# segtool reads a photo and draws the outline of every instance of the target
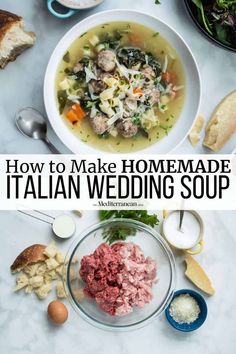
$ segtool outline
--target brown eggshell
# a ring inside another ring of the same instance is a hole
[[[50,303],[49,303],[47,311],[49,319],[55,324],[62,324],[67,321],[68,315],[68,311],[65,305],[61,302],[57,300],[55,300]]]

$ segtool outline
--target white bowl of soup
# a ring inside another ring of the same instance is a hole
[[[184,140],[192,126],[198,111],[201,93],[200,77],[196,63],[190,50],[181,37],[170,27],[155,17],[139,12],[127,10],[113,10],[98,13],[85,19],[77,24],[61,39],[52,55],[47,68],[44,85],[44,97],[46,109],[50,122],[56,133],[62,141],[73,153],[92,154],[99,152],[114,153],[134,153],[139,152],[147,154],[154,153],[163,154],[168,153],[174,149]]]

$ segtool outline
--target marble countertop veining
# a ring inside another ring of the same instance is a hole
[[[32,106],[45,113],[43,101],[43,78],[50,55],[61,37],[77,22],[85,17],[102,10],[120,8],[127,8],[146,12],[158,17],[177,30],[191,48],[199,66],[202,82],[202,100],[200,112],[204,117],[208,118],[216,105],[226,94],[236,89],[236,76],[234,75],[236,66],[236,54],[217,47],[202,36],[193,24],[185,8],[183,0],[162,0],[162,5],[155,5],[155,0],[119,0],[105,0],[99,7],[80,12],[72,18],[65,20],[59,20],[48,13],[45,0],[0,0],[0,8],[14,12],[24,17],[27,29],[34,30],[37,35],[37,40],[34,46],[19,57],[16,62],[9,64],[0,74],[1,89],[0,102],[0,118],[1,122],[0,139],[0,153],[49,153],[48,149],[41,141],[33,141],[19,134],[14,124],[14,114],[20,107]],[[199,144],[197,148],[193,148],[187,139],[177,148],[176,153],[206,153],[205,149]],[[50,128],[49,135],[60,151],[65,153],[69,152]],[[223,149],[221,153],[231,153],[236,146],[236,134]]]
[[[0,281],[0,343],[1,353],[8,354],[40,354],[44,353],[57,354],[74,354],[78,353],[87,354],[142,354],[148,351],[149,354],[154,354],[158,353],[167,354],[171,353],[176,354],[188,353],[195,354],[236,354],[235,330],[236,308],[235,295],[236,274],[235,270],[236,238],[235,234],[236,224],[235,212],[202,212],[205,223],[205,247],[203,253],[195,257],[207,270],[217,292],[211,298],[204,295],[207,301],[209,311],[207,321],[198,331],[191,333],[178,332],[171,328],[165,318],[164,314],[154,320],[151,324],[138,330],[130,332],[115,333],[103,331],[92,326],[79,317],[68,303],[69,313],[69,318],[62,328],[51,325],[47,319],[46,312],[47,304],[54,298],[53,291],[45,301],[38,300],[34,294],[11,293],[16,278],[10,274],[9,267],[19,252],[26,247],[34,243],[48,243],[52,240],[50,227],[46,224],[42,223],[16,212],[0,212],[1,238],[0,260],[1,258]],[[177,288],[194,288],[184,275],[183,257],[176,254],[177,272]],[[78,233],[97,221],[97,212],[84,212],[83,217],[76,219]],[[65,252],[73,240],[69,240],[58,243],[58,247]],[[57,215],[57,211],[50,214]]]

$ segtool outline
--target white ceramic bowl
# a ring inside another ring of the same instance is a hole
[[[104,1],[105,0],[57,0],[58,2],[66,7],[70,8],[71,9],[77,9],[81,10],[82,9],[86,9],[94,7],[98,5]]]
[[[175,149],[186,137],[193,124],[198,111],[200,101],[201,91],[200,77],[196,62],[190,50],[180,35],[173,29],[157,18],[145,13],[128,10],[113,10],[109,11],[101,12],[89,17],[75,25],[60,41],[54,51],[50,59],[46,72],[44,84],[44,98],[46,110],[51,124],[56,133],[61,140],[73,153],[88,154],[93,154],[98,153],[97,149],[90,146],[83,142],[70,131],[59,114],[56,101],[55,84],[55,79],[58,66],[65,52],[78,36],[92,28],[100,24],[117,21],[126,21],[138,23],[146,26],[161,34],[176,50],[181,60],[185,70],[186,82],[186,94],[184,106],[180,115],[174,127],[170,132],[169,135],[156,143],[138,152],[138,153],[151,154],[155,153],[162,154],[168,153]]]

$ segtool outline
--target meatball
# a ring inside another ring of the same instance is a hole
[[[125,114],[129,116],[136,111],[137,107],[137,100],[135,98],[127,97],[124,102],[124,109],[126,113],[127,111],[127,114]]]
[[[114,77],[113,76],[113,75],[107,72],[101,72],[99,76],[98,76],[100,80],[104,81],[106,79]]]
[[[84,70],[84,65],[81,63],[79,61],[73,69],[73,71],[76,75],[79,71],[80,72]]]
[[[90,79],[90,84],[94,92],[94,93],[99,94],[104,91],[107,87],[106,83],[104,81],[100,80],[98,80],[92,79],[91,81]]]
[[[133,123],[131,118],[129,118],[125,120],[118,123],[117,126],[116,126],[119,133],[120,134],[124,137],[126,138],[130,138],[136,135],[138,131],[138,126]]]
[[[92,119],[92,126],[95,133],[99,135],[103,134],[108,128],[108,123],[107,125],[108,119],[109,118],[105,115],[101,113],[99,113],[93,118]]]
[[[160,92],[157,88],[153,88],[155,89],[151,90],[149,97],[149,102],[151,106],[152,106],[158,102],[160,97]]]
[[[157,103],[160,97],[160,91],[153,85],[148,85],[143,91],[145,96],[146,96],[149,103],[152,106]]]
[[[155,73],[151,67],[152,66],[146,65],[141,71],[142,75],[146,78],[150,80],[154,79],[156,77]]]
[[[97,63],[100,68],[104,71],[106,72],[110,72],[110,71],[114,70],[116,64],[115,61],[116,56],[114,52],[110,50],[103,50],[98,54]]]

